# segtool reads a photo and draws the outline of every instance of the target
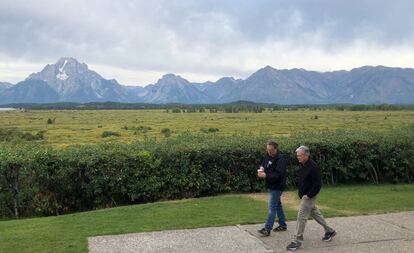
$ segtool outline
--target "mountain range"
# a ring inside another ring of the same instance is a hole
[[[346,71],[345,70],[328,72],[309,71],[302,69],[278,69],[268,66],[260,69],[245,79],[237,79],[230,77],[223,77],[215,82],[193,83],[176,74],[166,74],[154,84],[150,84],[144,87],[138,86],[128,86],[120,84],[114,79],[105,79],[96,72],[89,69],[87,65],[69,57],[60,58],[55,64],[48,64],[40,72],[29,75],[25,80],[15,84],[0,82],[0,104],[23,103],[88,102],[100,102],[111,101],[115,102],[166,103],[184,103],[191,104],[224,103],[242,100],[256,102],[284,104],[325,104],[334,103],[379,104],[383,103],[396,104],[414,104],[414,68],[396,68],[381,66],[365,66]]]

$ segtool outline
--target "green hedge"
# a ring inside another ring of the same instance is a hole
[[[204,196],[228,192],[255,192],[263,190],[263,181],[256,178],[256,170],[264,154],[267,137],[235,136],[226,137],[209,134],[199,135],[183,134],[177,138],[169,139],[161,143],[152,140],[131,144],[114,143],[83,146],[74,146],[61,150],[33,145],[10,146],[6,144],[0,145],[0,210],[3,217],[18,217],[53,215],[113,206],[162,200]],[[385,134],[369,132],[351,131],[320,132],[300,134],[278,139],[281,150],[288,155],[290,160],[288,181],[290,186],[294,185],[294,171],[297,166],[294,149],[301,144],[309,145],[313,157],[321,167],[324,184],[371,183],[401,183],[412,182],[414,178],[414,126],[407,126]]]

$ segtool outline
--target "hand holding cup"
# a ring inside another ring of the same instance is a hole
[[[258,173],[258,177],[263,178],[266,176],[266,175],[264,171],[264,167],[262,165],[257,171]]]

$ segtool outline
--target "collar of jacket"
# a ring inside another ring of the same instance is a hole
[[[309,166],[311,162],[311,158],[309,156],[309,159],[303,164],[300,163],[300,167],[303,168],[309,167]]]
[[[278,151],[276,155],[274,157],[270,156],[267,152],[266,154],[269,161],[270,160],[276,161],[282,157],[282,153],[281,153]]]

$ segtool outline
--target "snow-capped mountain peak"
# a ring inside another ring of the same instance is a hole
[[[61,80],[65,80],[69,77],[68,76],[65,72],[64,69],[67,63],[67,62],[66,58],[62,66],[62,67],[59,68],[59,72],[56,76],[56,78]]]
[[[48,64],[42,71],[30,75],[26,80],[43,80],[59,94],[61,100],[68,101],[77,101],[81,102],[88,101],[122,101],[128,98],[128,93],[115,80],[106,80],[94,71],[88,69],[88,66],[84,63],[78,62],[75,58],[67,57],[63,57],[54,64]]]

